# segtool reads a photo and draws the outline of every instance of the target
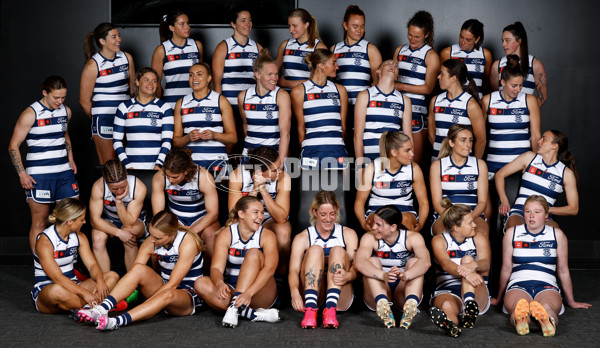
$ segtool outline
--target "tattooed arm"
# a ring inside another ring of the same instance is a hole
[[[28,108],[22,112],[15,126],[11,140],[10,139],[8,150],[11,161],[19,177],[21,185],[24,189],[33,189],[36,182],[25,170],[22,160],[19,148],[27,136],[35,120],[35,114],[32,108]]]
[[[537,59],[533,59],[533,71],[535,82],[535,87],[537,94],[537,100],[540,107],[545,103],[548,97],[548,93],[547,76],[546,71],[543,64]]]

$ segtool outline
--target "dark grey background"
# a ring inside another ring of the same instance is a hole
[[[571,239],[571,250],[575,249],[579,255],[600,256],[600,227],[595,224],[596,204],[600,188],[596,173],[598,157],[594,140],[600,125],[596,112],[597,98],[600,94],[597,82],[600,75],[596,58],[600,56],[600,48],[597,43],[600,32],[596,18],[599,8],[596,1],[520,0],[486,1],[466,0],[452,1],[436,0],[418,1],[352,1],[366,11],[367,29],[366,38],[378,46],[385,60],[391,57],[396,46],[406,43],[406,22],[417,11],[423,9],[430,11],[435,19],[435,50],[439,51],[457,41],[460,27],[466,19],[477,18],[485,24],[485,47],[491,50],[495,60],[503,54],[500,42],[502,28],[517,20],[522,21],[527,29],[531,53],[544,62],[549,78],[549,99],[542,109],[542,129],[559,129],[570,138],[570,147],[575,155],[580,176],[580,211],[578,216],[558,220]],[[63,75],[70,89],[65,103],[74,110],[69,132],[73,142],[82,199],[88,200],[96,157],[90,137],[89,124],[78,103],[79,78],[84,62],[82,47],[85,34],[101,22],[109,20],[109,1],[76,0],[56,1],[1,1],[0,36],[2,80],[0,98],[4,110],[2,131],[3,147],[7,148],[15,122],[24,108],[41,97],[39,85],[47,75]],[[0,233],[0,256],[27,252],[27,241],[30,219],[23,192],[8,156],[4,155],[1,160],[6,173],[2,175],[5,186],[2,214],[3,227]],[[341,24],[344,11],[350,1],[299,0],[297,5],[310,11],[317,19],[322,38],[328,46],[342,40]],[[159,43],[158,27],[128,27],[120,29],[123,39],[122,49],[133,55],[136,69],[150,65],[152,52]],[[219,41],[231,35],[231,28],[193,29],[192,36],[204,44],[206,61],[210,62],[212,52]],[[253,30],[253,38],[276,54],[279,43],[290,36],[286,28]],[[194,25],[194,13],[189,13],[190,20]]]

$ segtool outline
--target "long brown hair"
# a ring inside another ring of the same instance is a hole
[[[198,166],[193,162],[192,155],[193,151],[187,147],[185,148],[172,148],[167,154],[164,161],[163,168],[164,174],[167,170],[174,174],[179,174],[183,173],[187,171],[186,180],[189,181],[193,179],[195,175],[198,170]]]
[[[288,17],[299,17],[303,23],[309,23],[309,27],[307,28],[308,34],[308,44],[309,48],[313,48],[316,44],[316,39],[322,40],[321,39],[318,32],[317,22],[315,18],[306,10],[301,8],[296,8],[298,9],[293,10]]]

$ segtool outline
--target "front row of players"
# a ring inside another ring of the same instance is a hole
[[[175,214],[163,210],[154,215],[148,226],[149,235],[142,243],[132,265],[122,279],[113,271],[103,272],[90,249],[87,239],[79,230],[85,222],[86,206],[77,199],[67,198],[58,203],[50,219],[53,224],[38,236],[34,253],[36,287],[30,293],[39,312],[52,313],[79,308],[77,318],[82,321],[94,321],[100,330],[109,330],[151,317],[163,310],[174,316],[190,316],[203,301],[216,311],[224,311],[223,326],[236,327],[239,315],[252,321],[275,322],[279,320],[279,310],[271,308],[278,294],[274,275],[279,263],[276,234],[262,224],[264,220],[264,202],[249,194],[239,199],[231,210],[226,226],[216,236],[209,276],[203,276],[204,242],[191,229],[182,225]],[[490,304],[500,304],[504,294],[504,308],[510,315],[510,321],[520,335],[528,334],[530,315],[540,322],[544,336],[554,336],[563,302],[556,278],[558,274],[568,306],[587,309],[590,304],[575,302],[568,266],[567,238],[561,230],[545,224],[549,207],[543,196],[532,195],[524,203],[525,224],[508,229],[503,241],[503,262],[498,298],[490,300],[487,283],[491,255],[487,236],[477,231],[471,208],[445,199],[442,204],[447,209],[439,216],[446,230],[432,239],[432,248],[436,271],[436,287],[431,300],[431,320],[446,334],[458,338],[462,327],[473,328],[477,316],[486,312]],[[333,192],[321,191],[314,198],[310,208],[311,226],[296,236],[292,244],[288,278],[293,309],[305,312],[301,327],[314,329],[317,325],[317,310],[324,301],[323,322],[324,327],[338,328],[337,311],[349,309],[353,299],[352,284],[360,272],[363,278],[365,304],[379,315],[387,327],[396,326],[391,302],[404,311],[399,326],[409,328],[422,300],[425,275],[430,266],[430,256],[422,236],[417,232],[406,230],[402,224],[403,214],[394,206],[386,205],[373,213],[373,231],[365,234],[359,243],[355,231],[339,224],[340,205]],[[137,288],[147,300],[128,311],[114,317],[108,314]],[[80,283],[73,270],[78,254],[92,277]],[[151,259],[159,266],[157,270],[148,266]]]

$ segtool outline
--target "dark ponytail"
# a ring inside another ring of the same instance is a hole
[[[84,45],[84,54],[86,63],[97,51],[97,49],[102,49],[102,46],[99,40],[101,39],[105,39],[110,31],[117,28],[114,24],[106,22],[98,24],[93,32],[88,33],[85,38]]]
[[[529,62],[528,43],[527,34],[523,25],[520,21],[518,21],[510,25],[509,25],[503,29],[503,32],[510,32],[514,36],[516,40],[521,40],[519,53],[521,58],[520,68],[523,76],[527,76],[529,72]]]
[[[480,103],[479,92],[476,84],[472,77],[469,74],[466,65],[462,60],[458,59],[449,59],[441,63],[448,71],[450,77],[456,76],[458,81],[461,86],[464,86],[466,91],[476,100],[478,104]]]
[[[173,32],[169,28],[169,26],[174,26],[176,22],[178,17],[182,15],[187,15],[182,11],[178,10],[174,10],[163,16],[159,26],[159,30],[160,40],[162,42],[166,41],[172,38]]]
[[[484,38],[484,25],[479,20],[475,19],[469,19],[462,24],[461,31],[466,30],[470,32],[476,39],[475,46],[474,44],[474,49],[479,49],[483,42]]]
[[[552,142],[558,145],[558,152],[557,156],[558,160],[565,164],[569,168],[574,172],[577,184],[579,181],[579,176],[575,168],[575,161],[574,157],[572,153],[568,148],[568,138],[561,132],[557,130],[549,130],[553,135]]]
[[[419,11],[414,14],[412,18],[408,21],[407,27],[414,26],[422,29],[426,36],[425,41],[428,45],[433,47],[434,41],[434,21],[432,16],[429,12],[425,11]]]
[[[521,61],[518,56],[513,54],[506,57],[507,61],[506,66],[503,67],[501,73],[501,79],[505,81],[506,83],[509,79],[513,77],[520,76],[524,78],[528,75],[523,74],[521,66]]]

